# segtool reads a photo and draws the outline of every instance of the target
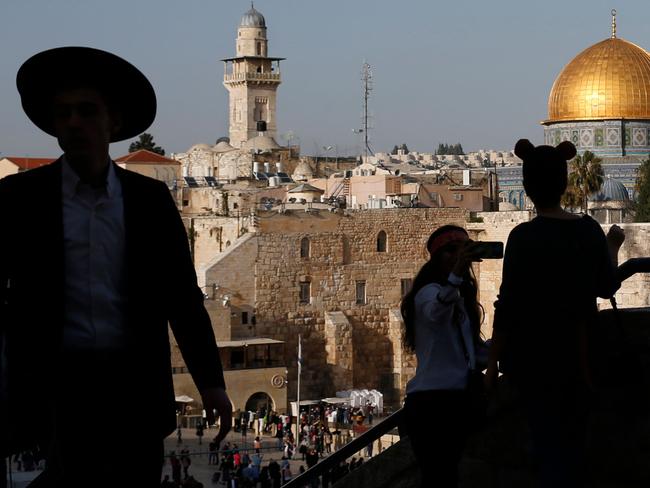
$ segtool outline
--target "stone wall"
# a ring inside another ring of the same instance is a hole
[[[258,241],[254,234],[246,234],[234,243],[232,247],[205,265],[208,270],[205,274],[206,288],[209,298],[206,302],[210,304],[208,308],[213,318],[213,326],[218,323],[228,327],[227,329],[215,328],[215,334],[218,340],[228,340],[263,336],[258,333],[255,307],[256,297],[256,286],[255,265],[258,254]],[[244,324],[242,318],[243,311],[248,314],[248,323]],[[222,306],[225,298],[230,302],[226,306]],[[223,313],[226,317],[213,317]]]
[[[398,307],[402,294],[402,279],[412,279],[426,259],[425,242],[435,228],[446,223],[464,224],[470,215],[463,209],[427,209],[353,210],[342,213],[322,212],[313,214],[297,211],[284,214],[260,214],[260,225],[255,237],[257,244],[257,258],[255,262],[255,302],[256,335],[287,341],[286,351],[296,351],[298,333],[302,334],[304,361],[301,396],[312,398],[331,396],[340,388],[331,382],[331,376],[322,374],[329,371],[325,313],[339,312],[345,315],[351,326],[353,348],[352,361],[352,383],[355,388],[375,388],[397,400],[406,381],[396,372],[395,355],[400,354],[395,321],[391,329],[389,311]],[[248,258],[233,252],[229,258],[208,269],[209,281],[221,282],[228,279],[237,287],[231,277],[238,265],[247,266]],[[289,398],[295,397],[296,369],[293,358],[286,358],[289,369]],[[311,284],[308,303],[300,303],[300,282]],[[377,252],[377,237],[382,230],[387,236],[386,252]],[[300,257],[301,239],[309,238],[309,258]],[[365,303],[357,304],[357,288],[365,281]],[[232,260],[228,268],[222,266]]]
[[[257,393],[266,393],[271,397],[274,409],[279,412],[288,412],[287,393],[286,385],[274,386],[274,378],[278,377],[285,378],[285,367],[275,368],[261,368],[224,371],[224,377],[229,396],[233,405],[233,410],[239,409],[244,410],[248,400]],[[192,405],[200,410],[202,406],[200,399],[200,395],[189,374],[174,374],[174,391],[177,396],[186,395],[196,400]]]
[[[189,239],[192,247],[194,262],[197,273],[199,279],[200,285],[204,285],[203,277],[206,265],[217,258],[221,254],[230,248],[240,236],[244,228],[247,232],[250,222],[249,215],[244,218],[217,217],[201,216],[203,217],[183,217],[184,222],[189,235],[190,231],[193,231],[193,238]]]
[[[398,308],[402,295],[402,280],[413,279],[427,257],[425,242],[434,229],[448,222],[465,226],[474,239],[506,242],[510,231],[517,225],[530,219],[532,214],[526,211],[470,214],[463,209],[435,209],[415,208],[307,213],[298,211],[260,213],[257,231],[244,246],[233,249],[216,261],[206,265],[208,283],[219,283],[236,290],[243,290],[233,310],[232,327],[236,327],[238,311],[245,309],[257,319],[254,327],[232,328],[232,337],[256,335],[285,341],[289,371],[289,397],[294,399],[297,370],[292,352],[297,350],[297,335],[302,334],[304,361],[301,396],[312,398],[332,396],[337,391],[349,387],[350,377],[353,388],[376,388],[386,395],[386,403],[398,403],[402,397],[406,383],[414,374],[415,362],[412,354],[405,353],[401,346],[401,320]],[[488,339],[492,334],[493,304],[497,297],[502,274],[502,260],[485,260],[474,268],[479,282],[480,300],[486,310],[482,334]],[[621,262],[631,257],[650,256],[650,224],[623,224],[627,238],[620,255]],[[624,283],[617,295],[620,306],[625,308],[648,306],[650,302],[650,276],[638,275]],[[350,325],[352,342],[339,343],[328,326],[327,316],[334,313],[342,314]],[[337,347],[350,348],[353,366],[342,369],[332,367],[342,352]],[[377,252],[377,237],[382,230],[387,234],[386,252]],[[357,303],[357,290],[365,282],[365,303]],[[301,257],[301,240],[308,238],[309,257]],[[310,294],[301,304],[301,284]],[[600,308],[609,308],[609,302],[601,301]]]

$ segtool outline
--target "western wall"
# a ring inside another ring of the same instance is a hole
[[[473,214],[458,208],[411,208],[406,209],[349,210],[310,212],[298,211],[258,213],[255,226],[223,252],[204,262],[206,291],[215,283],[222,290],[230,291],[228,306],[206,300],[219,340],[265,337],[283,341],[288,375],[287,393],[289,400],[296,397],[298,333],[302,336],[303,365],[301,380],[301,398],[321,398],[335,395],[336,391],[354,388],[376,388],[384,393],[386,403],[396,405],[403,396],[406,383],[415,372],[414,356],[401,349],[401,319],[399,305],[405,280],[412,279],[427,257],[425,244],[431,232],[440,225],[451,223],[466,227],[474,239],[505,241],[513,226],[531,219],[531,212],[489,212]],[[482,330],[486,338],[491,336],[493,308],[501,280],[501,260],[485,260],[474,269],[479,280],[480,296],[486,315]],[[623,224],[627,240],[621,250],[620,263],[631,257],[650,255],[649,224]],[[639,275],[626,282],[616,296],[620,307],[641,307],[650,305],[650,277]],[[357,285],[365,281],[365,303],[357,303]],[[301,303],[301,283],[309,283],[309,303]],[[386,251],[378,251],[378,235],[383,231],[386,235]],[[308,257],[301,257],[301,248],[304,238],[308,238]],[[255,318],[250,324],[241,322],[242,311]],[[549,290],[549,306],[553,306],[553,291]],[[209,245],[204,243],[203,254],[209,253]],[[601,301],[601,308],[609,308],[609,302]]]

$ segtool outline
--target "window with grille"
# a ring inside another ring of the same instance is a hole
[[[401,279],[401,296],[404,297],[411,289],[413,280],[410,278],[403,278],[405,279]]]
[[[310,256],[310,242],[309,238],[305,237],[301,239],[300,250],[300,257],[303,258],[309,258]]]
[[[356,284],[356,304],[361,305],[367,304],[366,303],[366,281],[357,281]]]
[[[309,304],[310,302],[311,290],[311,283],[308,281],[304,282],[300,282],[300,303],[303,304]]]

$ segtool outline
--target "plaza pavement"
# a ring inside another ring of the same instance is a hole
[[[223,487],[223,484],[215,485],[211,482],[213,473],[220,467],[208,464],[208,443],[213,439],[217,432],[216,428],[206,429],[200,445],[195,429],[182,429],[182,444],[178,443],[176,432],[165,439],[165,456],[173,450],[179,458],[181,449],[189,449],[192,461],[188,474],[203,484],[205,488],[212,487]],[[261,436],[263,457],[262,466],[268,465],[269,461],[273,459],[280,463],[283,453],[278,447],[277,439],[269,435]],[[16,470],[16,464],[12,463],[11,481],[8,485],[9,488],[25,488],[41,471],[24,472]],[[250,456],[254,452],[253,445],[254,435],[241,436],[241,433],[231,431],[225,440],[232,445],[237,444],[241,453],[248,448]],[[296,452],[290,462],[291,469],[293,476],[297,476],[301,465],[307,466],[301,459],[301,454]],[[166,459],[162,472],[163,476],[167,474],[171,477],[171,468]],[[137,436],[128,439],[125,444],[132,448],[137,445]],[[359,454],[365,455],[365,451]]]

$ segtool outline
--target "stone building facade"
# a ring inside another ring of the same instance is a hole
[[[298,333],[303,337],[303,371],[301,379],[301,398],[321,398],[334,395],[336,391],[354,388],[375,388],[383,392],[387,404],[397,405],[403,396],[406,384],[415,372],[415,357],[402,349],[399,302],[427,257],[425,244],[430,233],[441,224],[452,223],[466,227],[474,239],[506,242],[511,229],[533,217],[528,211],[471,213],[462,209],[408,208],[307,213],[296,211],[263,214],[255,232],[242,237],[229,252],[206,266],[205,281],[207,288],[216,282],[222,289],[239,290],[229,312],[231,328],[241,323],[240,312],[245,311],[256,319],[253,326],[239,325],[236,337],[267,337],[284,342],[288,375],[288,399],[296,398],[296,358]],[[492,335],[493,304],[497,297],[501,278],[502,260],[486,260],[475,267],[485,314],[482,330],[486,339]],[[630,257],[650,255],[650,224],[623,224],[627,238],[621,253],[621,262]],[[639,275],[627,281],[617,295],[620,307],[637,307],[650,305],[650,277]],[[610,306],[603,300],[602,309]]]
[[[256,317],[254,334],[285,341],[288,370],[288,397],[295,398],[297,373],[295,359],[298,333],[303,337],[303,367],[301,396],[312,398],[333,396],[336,391],[353,388],[376,388],[397,400],[414,367],[413,358],[401,352],[401,330],[394,311],[398,307],[403,292],[427,257],[425,243],[432,230],[445,223],[464,225],[470,214],[464,209],[427,209],[423,208],[312,213],[294,212],[265,216],[261,214],[257,233],[246,236],[245,253],[232,252],[207,269],[205,283],[217,283],[231,289],[238,289],[239,279],[254,277],[254,287],[241,294],[242,304],[247,303]]]

